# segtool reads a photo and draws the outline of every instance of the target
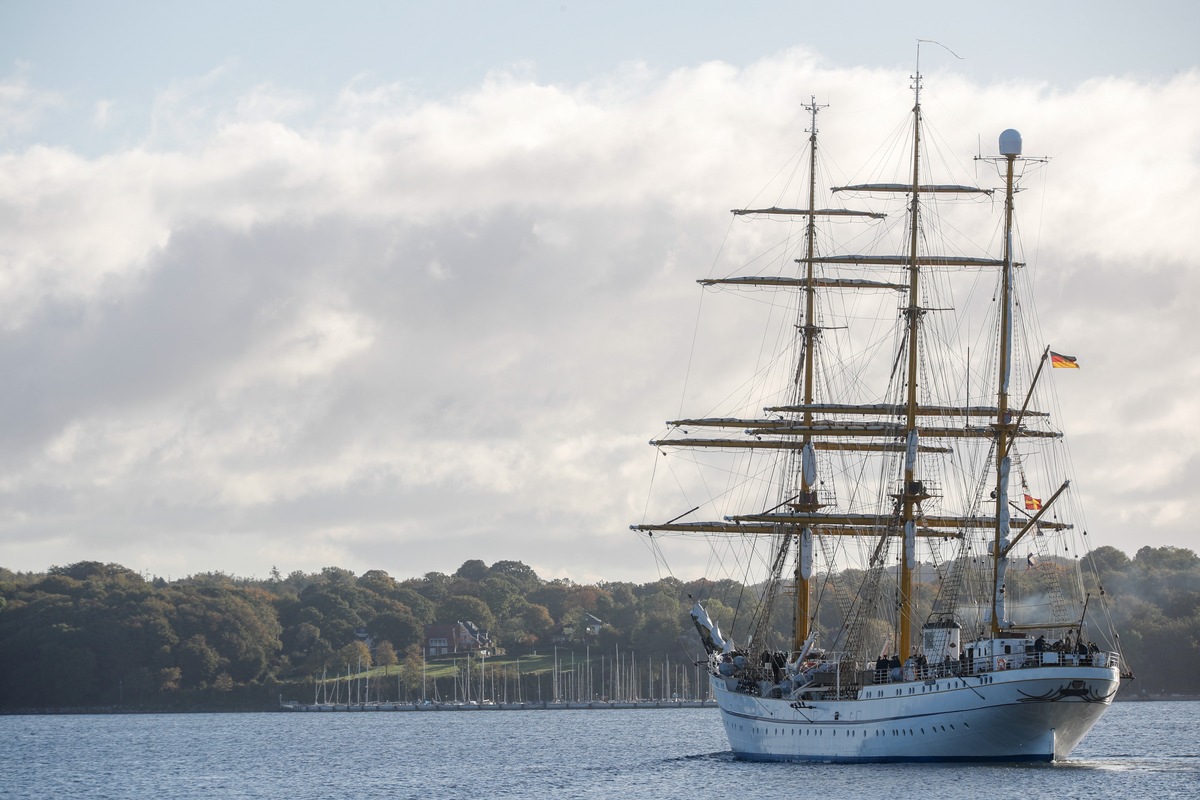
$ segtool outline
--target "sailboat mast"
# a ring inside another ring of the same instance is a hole
[[[809,198],[807,220],[805,270],[805,308],[803,332],[803,373],[801,390],[804,405],[803,422],[806,431],[811,430],[813,419],[815,345],[819,330],[815,322],[815,302],[816,288],[814,278],[817,146],[817,115],[820,108],[812,96],[810,104],[803,106],[811,113],[810,141]],[[812,563],[812,528],[804,525],[799,534],[795,572],[795,596],[793,650],[801,651],[809,634]],[[803,437],[804,446],[801,451],[801,488],[798,509],[807,512],[815,511],[819,506],[814,486],[816,475],[815,455],[811,433],[806,432]]]
[[[903,525],[903,542],[899,593],[900,629],[897,646],[898,653],[903,659],[912,653],[912,624],[913,570],[915,559],[915,506],[923,490],[916,480],[916,457],[918,449],[917,414],[918,340],[920,318],[918,248],[919,242],[921,114],[920,98],[921,78],[918,65],[914,78],[913,143],[909,257],[909,290],[908,305],[905,311],[907,319],[907,387],[905,428],[907,432],[903,480],[901,518]]]
[[[994,537],[991,630],[993,636],[999,635],[1005,623],[1006,611],[1004,592],[1010,515],[1008,497],[1008,486],[1011,461],[1009,452],[1015,432],[1009,409],[1009,385],[1011,372],[1013,323],[1012,305],[1013,273],[1013,227],[1015,162],[1021,151],[1020,134],[1010,129],[1000,135],[1000,151],[1006,162],[1005,229],[1004,256],[1001,293],[1000,348],[997,382],[996,465],[996,528]]]

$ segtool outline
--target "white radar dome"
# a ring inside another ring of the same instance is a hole
[[[1020,133],[1014,129],[1007,129],[1000,134],[999,139],[999,151],[1001,155],[1021,155],[1022,151],[1022,139]]]

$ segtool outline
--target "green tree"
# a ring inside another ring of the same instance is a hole
[[[1097,548],[1081,559],[1081,567],[1086,575],[1093,571],[1102,577],[1107,574],[1124,572],[1130,566],[1131,562],[1128,556],[1122,551],[1114,547],[1105,545]]]
[[[339,668],[354,671],[360,669],[365,670],[370,668],[372,664],[371,653],[366,644],[360,640],[356,640],[345,645],[337,651],[334,661]]]
[[[436,619],[436,605],[414,590],[402,586],[395,594],[395,599],[406,607],[419,625],[431,624]]]
[[[1200,556],[1190,549],[1170,546],[1156,548],[1149,546],[1144,546],[1137,551],[1134,558],[1135,565],[1142,569],[1173,570],[1190,570],[1200,566]]]
[[[325,583],[333,585],[354,585],[355,581],[355,577],[353,572],[339,567],[329,566],[321,569],[321,578]]]
[[[326,639],[317,638],[309,644],[300,662],[300,672],[304,675],[318,675],[324,672],[327,668],[335,666],[335,651]]]
[[[375,617],[368,627],[368,631],[375,637],[387,640],[403,648],[422,640],[423,628],[410,614],[402,612],[386,612]]]
[[[507,578],[496,576],[489,576],[479,583],[479,591],[481,598],[486,602],[494,617],[499,620],[506,618],[516,604],[524,600],[518,587]]]
[[[215,677],[222,664],[222,659],[219,653],[208,645],[203,634],[196,633],[192,635],[176,649],[177,665],[181,671],[181,685],[190,688],[203,688]]]
[[[509,616],[498,621],[494,636],[502,643],[515,645],[532,646],[545,638],[554,628],[554,621],[545,607],[522,600],[511,609]]]
[[[387,640],[380,640],[376,645],[374,659],[376,665],[385,667],[385,674],[387,668],[398,663],[398,658],[395,650],[391,642]]]
[[[454,577],[464,579],[476,583],[480,582],[487,577],[489,571],[487,565],[481,560],[474,559],[464,562],[454,574]]]
[[[449,596],[438,608],[437,621],[444,624],[452,624],[456,622],[472,622],[483,630],[490,630],[495,624],[495,618],[485,602],[479,598],[465,595]]]
[[[370,570],[358,578],[357,584],[359,588],[365,589],[385,598],[393,597],[400,590],[400,585],[387,572],[380,570]]]
[[[421,691],[425,682],[423,678],[425,663],[421,646],[414,644],[405,649],[403,662],[401,666],[402,681],[410,690],[406,693],[409,700],[425,699],[425,695]]]
[[[178,599],[172,624],[180,637],[186,639],[200,634],[207,646],[218,653],[221,664],[238,683],[245,683],[262,678],[282,647],[280,639],[281,629],[269,594],[258,589],[183,586],[176,590]],[[186,685],[189,671],[184,667]]]
[[[449,585],[450,579],[445,574],[438,572],[428,572],[420,579],[404,582],[401,586],[414,590],[433,604],[438,604],[449,596]]]
[[[505,578],[515,585],[519,591],[526,595],[535,590],[541,584],[541,580],[533,569],[519,561],[510,561],[502,560],[492,564],[488,571],[489,576]]]

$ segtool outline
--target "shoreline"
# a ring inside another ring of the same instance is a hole
[[[279,711],[291,712],[325,713],[338,712],[379,712],[491,711],[560,710],[620,710],[686,708],[717,708],[715,700],[645,700],[634,701],[555,702],[551,701],[510,703],[480,702],[437,703],[433,702],[417,703],[360,703],[356,704],[302,703],[295,701],[280,702]]]

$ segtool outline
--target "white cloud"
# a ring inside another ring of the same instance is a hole
[[[143,145],[90,158],[47,146],[0,155],[0,366],[9,378],[4,455],[0,455],[0,532],[8,567],[31,569],[93,557],[162,573],[218,569],[244,574],[339,565],[404,575],[452,569],[467,558],[524,560],[540,572],[583,580],[650,576],[652,566],[625,526],[639,515],[654,454],[644,443],[678,407],[695,316],[696,278],[708,273],[728,224],[726,210],[753,199],[805,139],[804,101],[834,102],[820,119],[825,150],[842,169],[871,152],[908,110],[906,72],[831,69],[799,49],[741,70],[718,62],[662,75],[635,64],[583,85],[540,85],[519,70],[493,74],[475,90],[441,102],[420,99],[408,87],[355,81],[325,109],[300,93],[263,84],[223,107],[203,93],[222,73],[165,91],[154,109],[154,133]],[[1162,84],[1096,80],[1067,93],[1027,84],[980,86],[948,74],[926,78],[930,120],[968,170],[978,131],[987,150],[1003,127],[1020,127],[1029,154],[1052,154],[1046,185],[1021,196],[1026,243],[1037,246],[1036,284],[1056,312],[1040,322],[1051,340],[1070,342],[1086,366],[1064,389],[1068,433],[1080,431],[1096,538],[1120,546],[1130,524],[1106,463],[1118,463],[1129,487],[1166,480],[1198,451],[1200,427],[1181,405],[1163,417],[1163,396],[1191,397],[1200,386],[1199,360],[1183,346],[1195,337],[1196,291],[1187,220],[1196,216],[1200,75],[1188,72]],[[1141,541],[1188,545],[1176,495],[1138,522]],[[750,252],[750,231],[734,227],[726,253]],[[1139,432],[1123,438],[1112,427],[1117,414]],[[712,345],[734,353],[735,343],[720,331]]]
[[[24,62],[17,62],[15,75],[0,80],[0,142],[4,142],[14,136],[32,130],[48,110],[61,106],[64,98],[57,92],[38,89],[31,84],[29,76],[32,71],[31,65]]]
[[[109,126],[112,120],[113,113],[114,101],[105,99],[97,101],[94,106],[92,121],[95,128],[99,130],[104,130]]]

